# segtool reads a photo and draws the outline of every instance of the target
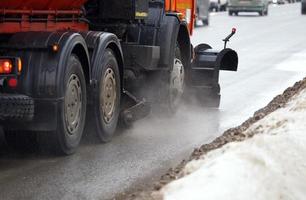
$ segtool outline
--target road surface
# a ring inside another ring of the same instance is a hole
[[[209,27],[200,27],[196,29],[192,40],[194,44],[206,42],[217,48],[223,48],[221,39],[229,33],[232,27],[237,27],[237,33],[231,40],[229,46],[238,51],[240,59],[239,69],[238,73],[226,72],[221,73],[222,100],[220,110],[207,110],[194,106],[183,105],[181,109],[174,118],[170,119],[163,117],[151,117],[137,122],[133,128],[120,132],[110,144],[100,144],[92,139],[90,126],[87,130],[81,146],[76,154],[68,157],[55,157],[42,154],[38,152],[34,154],[19,154],[8,149],[0,138],[0,199],[29,199],[33,200],[52,199],[110,199],[117,193],[135,187],[141,186],[156,179],[170,167],[175,165],[182,159],[187,157],[195,147],[211,141],[222,133],[226,129],[237,125],[243,121],[255,111],[267,104],[273,97],[295,82],[306,76],[306,16],[300,16],[300,3],[280,6],[270,6],[269,16],[262,17],[248,13],[230,17],[225,13],[212,14]]]

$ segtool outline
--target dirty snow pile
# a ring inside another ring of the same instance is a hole
[[[250,199],[259,200],[290,199],[299,200],[306,199],[306,90],[304,90],[293,97],[285,107],[277,110],[251,126],[246,132],[256,132],[255,136],[242,142],[230,143],[201,157],[201,159],[188,163],[183,171],[184,177],[172,182],[161,189],[158,196],[162,195],[164,200],[202,200],[206,199],[211,200],[218,199],[243,200]]]

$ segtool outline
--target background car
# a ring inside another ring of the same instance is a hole
[[[229,16],[230,15],[234,15],[232,14],[238,15],[239,12],[258,12],[260,16],[264,15],[268,15],[268,8],[269,4],[268,0],[229,0],[228,9]]]
[[[228,3],[228,1],[226,0],[210,0],[209,9],[211,11],[217,11],[215,12],[222,11],[226,11]]]
[[[208,0],[197,0],[197,6],[196,13],[197,11],[196,16],[197,16],[195,22],[195,26],[197,25],[197,21],[201,20],[204,26],[205,25],[209,25],[209,11],[210,1]]]
[[[274,4],[278,4],[281,5],[286,3],[285,0],[272,0],[273,5]]]
[[[302,0],[301,3],[301,12],[302,14],[306,14],[306,0]]]

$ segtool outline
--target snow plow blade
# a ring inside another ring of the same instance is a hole
[[[201,44],[194,48],[195,57],[193,61],[189,76],[189,82],[190,90],[196,97],[201,103],[208,107],[219,107],[220,101],[219,71],[222,70],[233,71],[237,71],[238,65],[238,54],[233,50],[229,48],[226,48],[220,51],[212,49],[209,45],[205,44]]]

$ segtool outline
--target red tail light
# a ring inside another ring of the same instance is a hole
[[[16,88],[18,83],[18,82],[16,78],[11,78],[10,80],[9,78],[8,85],[12,88]]]
[[[12,60],[8,59],[0,59],[0,74],[8,74],[12,73],[13,69],[13,64]]]

